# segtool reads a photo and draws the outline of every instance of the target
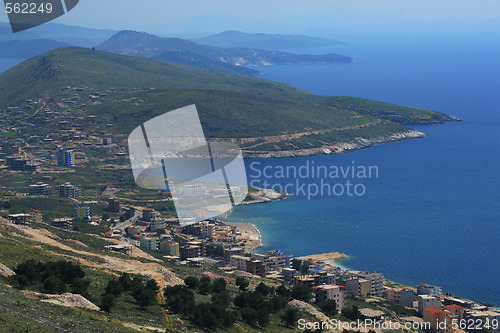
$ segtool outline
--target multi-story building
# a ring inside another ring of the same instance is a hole
[[[183,260],[190,258],[200,257],[200,246],[193,245],[187,244],[187,245],[180,247],[180,259]]]
[[[59,196],[62,197],[70,198],[75,199],[79,199],[81,196],[81,191],[77,186],[71,185],[72,184],[68,182],[64,184],[59,186]]]
[[[249,259],[251,260],[247,261],[246,271],[254,275],[264,276],[265,274],[265,267],[264,263],[258,260],[254,259]]]
[[[19,213],[21,214],[12,214],[8,215],[8,217],[9,221],[15,224],[22,225],[30,224],[28,223],[31,222],[31,215],[29,214]]]
[[[376,296],[383,296],[384,289],[383,280],[384,282],[384,277],[382,273],[374,272],[357,272],[357,274],[356,275],[365,280],[366,280],[370,281],[371,285],[371,289],[369,294],[367,296],[371,297]]]
[[[21,171],[30,172],[34,172],[40,170],[41,165],[38,163],[33,162],[21,156],[14,156],[12,157],[7,157],[6,159],[6,163],[9,170]]]
[[[152,208],[144,208],[142,212],[142,219],[143,221],[150,222],[154,220],[155,216],[155,210]]]
[[[468,332],[476,332],[481,333],[485,332],[498,333],[500,332],[500,312],[491,310],[482,310],[484,311],[466,309],[464,313],[464,319],[469,323],[474,323],[474,325],[469,325],[469,329]]]
[[[419,295],[418,298],[418,309],[419,313],[423,314],[423,310],[427,308],[443,309],[442,308],[442,304],[441,299],[439,296],[431,295]]]
[[[344,305],[344,287],[333,284],[324,284],[326,285],[321,285],[313,287],[313,290],[315,294],[315,299],[318,303],[325,300],[335,300],[337,310],[341,310]]]
[[[387,288],[386,291],[387,300],[394,303],[402,305],[408,307],[413,307],[413,300],[414,294],[413,290],[412,290],[408,288]]]
[[[41,211],[37,210],[32,210],[34,211],[29,211],[28,213],[31,217],[31,222],[40,223],[43,221],[43,216]]]
[[[464,314],[465,308],[461,306],[454,304],[450,305],[445,305],[444,308],[447,312],[448,311],[454,315],[457,319],[461,320],[464,318]]]
[[[291,283],[294,281],[295,277],[300,275],[300,274],[296,269],[290,268],[283,268],[282,271],[281,270],[284,280],[290,283]]]
[[[201,224],[197,223],[192,223],[194,224],[189,224],[183,227],[182,229],[182,233],[196,236],[200,236],[201,234]]]
[[[68,150],[65,148],[61,148],[57,153],[57,164],[60,166],[69,166],[69,167],[73,166],[73,155],[72,151]]]
[[[173,256],[180,257],[180,250],[179,243],[171,240],[167,240],[165,239],[160,241],[160,252],[161,252],[170,256]]]
[[[230,258],[230,266],[232,266],[242,271],[246,271],[247,267],[247,262],[251,260],[251,258],[249,257],[238,255],[232,255]]]
[[[229,262],[232,255],[240,255],[240,256],[244,255],[244,249],[239,247],[234,247],[236,248],[224,248],[223,254],[224,258],[224,261]]]
[[[191,241],[186,243],[189,245],[194,246],[198,246],[200,248],[199,252],[199,256],[204,257],[206,256],[205,242],[203,241]]]
[[[72,219],[70,218],[57,218],[53,220],[52,220],[51,224],[55,227],[60,228],[71,229],[72,225]]]
[[[201,238],[205,238],[211,240],[213,240],[215,236],[215,231],[216,225],[207,221],[204,221],[200,223],[201,225],[200,236]]]
[[[90,207],[86,206],[83,206],[75,205],[75,213],[74,217],[76,221],[82,221],[82,220],[86,221],[90,221]]]
[[[254,259],[259,260],[263,262],[266,268],[266,273],[270,271],[280,270],[285,267],[290,267],[291,259],[291,255],[282,253],[279,251],[268,251],[266,254],[252,253],[251,256]]]
[[[140,247],[143,248],[150,250],[158,250],[157,238],[153,237],[145,236],[146,235],[141,235],[139,240],[140,242]]]
[[[110,212],[119,213],[120,211],[120,201],[116,198],[110,198],[108,201],[108,209]]]
[[[43,182],[38,182],[37,184],[31,185],[29,187],[29,195],[36,196],[50,196],[52,193],[52,187],[47,184],[41,183]]]
[[[441,295],[442,293],[442,288],[437,286],[421,283],[417,286],[417,295]]]
[[[453,333],[452,324],[452,320],[456,318],[448,311],[431,307],[423,308],[423,321],[429,323],[430,323],[431,327],[434,332],[445,333]]]

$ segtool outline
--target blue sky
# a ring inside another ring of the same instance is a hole
[[[227,29],[256,30],[262,23],[267,30],[300,32],[307,28],[316,29],[339,28],[342,20],[349,20],[353,15],[353,21],[388,20],[432,20],[450,18],[466,18],[483,19],[500,18],[500,1],[496,0],[251,0],[100,0],[80,0],[79,5],[69,13],[57,19],[58,23],[98,28],[131,29],[157,32],[164,31],[198,31],[204,27],[200,22],[204,22],[207,32],[214,21],[213,31],[227,24]],[[6,21],[5,11],[1,11],[0,21]],[[296,19],[305,18],[301,25],[296,26]],[[322,16],[323,21],[316,22],[315,15]],[[332,17],[332,26],[328,24],[328,17]],[[277,20],[273,26],[273,19]]]

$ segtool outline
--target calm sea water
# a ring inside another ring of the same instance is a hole
[[[290,159],[246,160],[250,181],[263,181],[265,177],[258,174],[266,165],[276,171],[279,166],[299,167],[307,164],[319,166],[377,166],[379,178],[361,179],[356,177],[348,179],[354,184],[362,184],[366,192],[363,196],[320,195],[308,198],[302,192],[283,201],[259,205],[239,206],[229,216],[229,220],[253,222],[263,232],[265,249],[281,249],[296,256],[340,250],[351,257],[343,264],[349,268],[383,272],[387,278],[411,285],[423,282],[442,286],[445,292],[489,303],[500,305],[500,96],[500,45],[497,34],[478,34],[404,35],[334,36],[349,43],[332,50],[353,57],[357,63],[345,65],[309,65],[258,67],[268,79],[286,82],[317,94],[358,96],[406,105],[427,108],[451,114],[464,120],[443,125],[411,126],[430,135],[426,138],[382,145],[369,149],[340,155]],[[275,186],[294,183],[294,178],[275,178],[267,181]],[[320,179],[300,179],[301,183],[314,183],[321,186]],[[328,179],[329,184],[345,183],[346,179]],[[311,52],[331,51],[324,49]]]
[[[6,71],[12,67],[20,63],[26,59],[5,58],[0,58],[0,73],[2,73]]]

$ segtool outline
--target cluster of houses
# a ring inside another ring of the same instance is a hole
[[[441,288],[436,286],[421,283],[416,288],[418,312],[423,316],[423,321],[430,323],[434,331],[446,333],[456,331],[457,328],[467,331],[485,332],[487,331],[496,333],[500,332],[500,312],[490,307],[467,300],[451,296],[443,295]]]

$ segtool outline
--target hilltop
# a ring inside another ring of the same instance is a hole
[[[44,100],[47,105],[45,112],[37,112],[33,120],[40,124],[36,127],[37,134],[45,136],[56,128],[59,121],[72,121],[69,115],[83,117],[80,126],[84,125],[88,116],[100,118],[97,126],[83,127],[83,131],[104,131],[122,135],[126,135],[141,123],[167,111],[192,104],[197,106],[206,136],[213,139],[234,141],[243,145],[248,155],[255,154],[261,155],[269,152],[310,153],[315,154],[327,152],[320,149],[326,148],[331,152],[361,148],[381,142],[398,140],[422,135],[403,126],[412,123],[440,123],[454,118],[438,112],[349,97],[336,97],[318,96],[285,84],[261,79],[238,76],[199,68],[139,57],[133,57],[82,48],[64,48],[54,50],[26,61],[0,75],[0,108],[18,107],[29,115],[33,112],[25,100]],[[65,87],[81,87],[76,92]],[[106,126],[110,123],[115,124],[110,129]],[[23,122],[19,126],[28,126]]]
[[[257,33],[251,34],[243,32],[231,30],[217,34],[195,39],[193,41],[201,44],[205,44],[223,48],[239,47],[263,49],[268,50],[295,50],[344,44],[343,42],[335,40],[301,35],[287,35],[275,34]]]
[[[273,52],[260,49],[244,48],[239,47],[235,48],[223,48],[199,44],[188,40],[177,38],[168,38],[160,37],[144,33],[126,30],[119,32],[103,43],[97,46],[96,49],[120,54],[153,58],[168,61],[173,61],[171,52],[180,52],[190,55],[195,55],[201,59],[197,60],[195,57],[189,64],[204,68],[219,70],[232,73],[255,76],[261,74],[256,71],[247,69],[243,72],[242,66],[248,66],[282,64],[339,63],[349,63],[353,61],[351,58],[332,53],[323,55],[301,55],[284,52]],[[226,64],[225,68],[215,68],[207,61],[209,60]]]

